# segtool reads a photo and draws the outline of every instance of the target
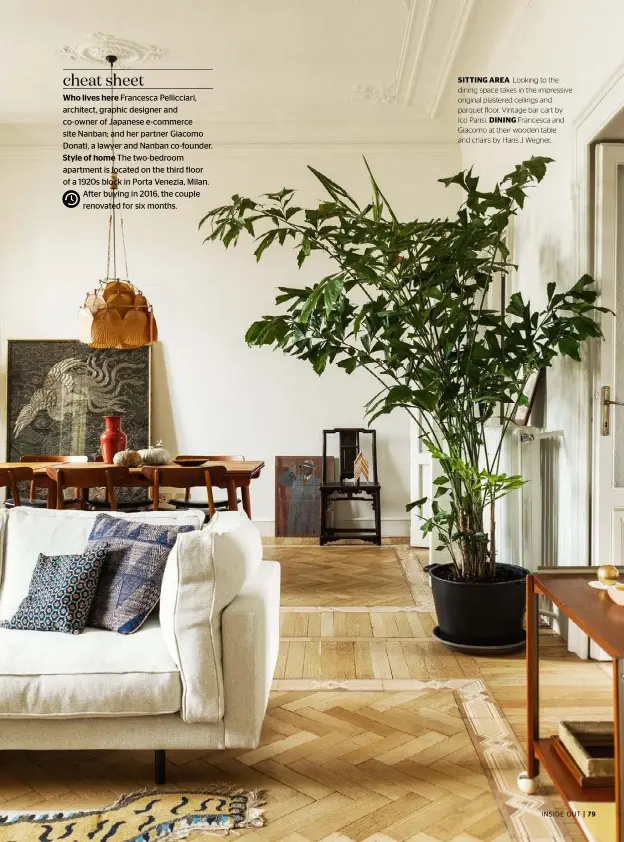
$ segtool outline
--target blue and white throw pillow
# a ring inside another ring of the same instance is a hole
[[[106,514],[100,514],[96,519],[86,548],[107,542],[108,546],[106,558],[87,625],[128,634],[137,631],[158,602],[166,561],[179,533],[193,530],[192,526],[168,526],[119,518]]]
[[[96,591],[102,567],[106,556],[107,546],[106,542],[95,542],[79,555],[67,555],[49,556],[39,554],[30,583],[28,593],[11,619],[0,624],[4,628],[23,630],[52,631],[76,634],[81,633],[85,627]]]

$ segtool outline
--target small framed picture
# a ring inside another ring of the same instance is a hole
[[[528,400],[528,405],[521,405],[517,406],[512,417],[513,422],[517,425],[522,426],[528,426],[536,397],[542,385],[545,375],[545,370],[541,369],[531,374],[527,380],[523,389],[523,393]]]

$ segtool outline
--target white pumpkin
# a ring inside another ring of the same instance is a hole
[[[139,467],[142,461],[140,453],[130,449],[125,449],[127,450],[120,451],[114,455],[113,460],[114,464],[117,465],[132,468]]]
[[[157,466],[164,465],[170,462],[171,458],[169,453],[162,445],[162,441],[158,441],[155,447],[151,447],[138,451],[144,465],[151,466]]]

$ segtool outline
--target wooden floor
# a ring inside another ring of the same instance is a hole
[[[282,589],[282,606],[363,606],[370,605],[407,606],[413,605],[413,598],[400,566],[397,562],[397,553],[394,547],[377,547],[369,545],[335,545],[330,547],[286,546],[266,548],[273,558],[282,565],[282,581],[288,585]]]
[[[525,736],[525,682],[523,654],[504,658],[474,658],[452,654],[429,637],[434,622],[429,592],[415,552],[406,547],[318,547],[282,544],[265,548],[265,556],[281,561],[283,581],[282,642],[275,685],[259,748],[253,751],[203,752],[169,752],[170,782],[175,785],[206,785],[212,780],[226,780],[268,790],[267,827],[242,832],[241,837],[294,842],[506,842],[517,837],[536,842],[583,838],[569,818],[551,836],[531,834],[512,837],[509,816],[522,810],[522,800],[515,795],[514,784]],[[7,752],[0,755],[0,809],[90,808],[112,803],[119,795],[151,784],[151,756],[146,752]],[[541,633],[542,653],[541,688],[542,732],[550,735],[561,718],[612,717],[610,665],[579,661],[551,631]],[[488,739],[489,722],[481,721],[484,740],[480,748],[473,732],[488,709],[510,733]],[[493,748],[517,752],[513,761],[502,758],[494,772],[485,774],[484,753]],[[545,780],[544,795],[553,792]]]

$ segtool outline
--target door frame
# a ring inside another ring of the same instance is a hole
[[[575,123],[573,158],[573,197],[576,221],[574,262],[577,276],[594,273],[595,236],[594,197],[595,150],[598,135],[624,107],[624,64],[616,71]],[[585,443],[585,457],[579,465],[578,483],[573,492],[573,546],[585,549],[585,558],[573,559],[576,564],[595,564],[593,540],[595,473],[594,399],[599,387],[599,342],[592,342],[588,352],[584,354],[575,394],[571,396],[578,408],[576,419],[576,441]],[[580,649],[587,651],[587,645],[579,639]],[[587,638],[579,632],[579,637]]]
[[[597,278],[606,280],[611,288],[601,299],[605,306],[615,310],[618,264],[621,258],[621,252],[618,242],[618,207],[621,200],[618,199],[619,171],[624,165],[624,141],[601,144],[595,148],[595,205],[603,208],[602,214],[596,216],[594,229],[595,265],[595,274]],[[611,501],[606,505],[601,505],[601,494],[604,482],[601,489],[600,474],[612,470],[607,467],[604,439],[601,433],[601,387],[606,384],[615,387],[613,365],[606,364],[603,371],[600,348],[596,348],[593,376],[593,422],[591,563],[595,565],[603,562],[618,563],[613,554],[614,525],[612,521]],[[613,317],[607,315],[603,320],[603,330],[606,340],[613,342],[615,325]],[[607,548],[601,542],[601,538],[609,544],[610,554],[606,556]],[[610,417],[613,422],[615,411],[610,410]]]
[[[624,64],[618,68],[576,121],[573,137],[573,199],[575,206],[575,246],[574,263],[576,274],[594,273],[595,234],[594,227],[594,186],[595,145],[599,134],[624,107]],[[585,558],[574,559],[574,563],[593,565],[597,560],[593,554],[593,522],[595,514],[594,495],[596,484],[595,476],[594,427],[594,397],[599,388],[599,342],[593,341],[582,359],[580,376],[576,381],[576,392],[572,397],[578,408],[575,433],[580,446],[585,441],[585,459],[581,456],[578,484],[574,492],[571,516],[573,546],[585,549]],[[570,624],[568,632],[568,649],[584,659],[589,658],[590,646],[589,639],[575,624]]]

